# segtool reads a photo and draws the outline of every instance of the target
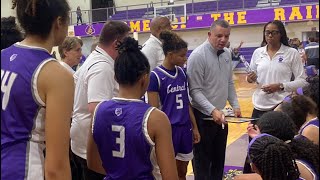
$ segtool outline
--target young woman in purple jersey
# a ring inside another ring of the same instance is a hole
[[[72,111],[74,91],[74,84],[72,75],[53,58],[50,53],[53,47],[58,45],[63,42],[67,34],[70,8],[66,0],[13,0],[13,9],[16,8],[17,18],[21,26],[25,32],[25,39],[1,51],[1,99],[2,103],[1,118],[1,179],[12,180],[34,179],[59,180],[71,180],[69,156],[70,126],[70,118]],[[44,158],[44,150],[46,155]]]
[[[315,102],[310,98],[306,96],[302,95],[298,95],[291,98],[286,101],[283,102],[275,109],[281,111],[289,115],[295,124],[297,128],[298,132],[298,134],[303,136],[307,138],[316,144],[319,144],[319,120],[317,116],[318,112],[318,108]]]
[[[264,114],[259,120],[255,126],[253,124],[249,124],[248,128],[248,135],[253,138],[261,133],[266,133],[278,138],[287,144],[288,144],[297,163],[300,173],[300,177],[304,179],[317,180],[319,172],[319,155],[318,151],[320,146],[314,144],[309,140],[301,136],[294,136],[298,133],[295,124],[289,116],[283,112],[273,111]],[[277,168],[282,165],[277,165]]]
[[[139,46],[137,41],[130,37],[126,37],[118,47],[119,55],[115,62],[114,68],[115,70],[115,78],[119,85],[119,95],[111,100],[101,102],[96,107],[92,122],[92,130],[88,137],[87,154],[87,158],[88,168],[93,170],[102,174],[106,174],[105,180],[155,180],[178,180],[171,135],[171,129],[169,120],[165,113],[145,103],[141,98],[144,95],[149,84],[150,68],[149,62],[140,50],[142,46]]]
[[[160,38],[162,41],[163,50],[165,55],[165,58],[162,65],[157,67],[151,72],[150,83],[148,90],[148,100],[149,104],[155,107],[161,107],[161,110],[167,114],[171,123],[172,129],[172,136],[176,157],[177,167],[179,178],[181,180],[186,179],[186,177],[188,162],[193,159],[192,144],[200,142],[200,136],[193,112],[190,105],[188,94],[188,90],[186,73],[182,68],[186,61],[187,47],[187,43],[181,39],[178,35],[170,31],[165,31],[160,34]]]
[[[294,158],[294,156],[290,146],[283,141],[275,137],[268,134],[263,133],[253,138],[248,147],[248,155],[251,162],[250,164],[253,171],[261,176],[263,180],[299,180],[299,172],[297,164]]]
[[[298,132],[309,139],[315,143],[319,145],[319,111],[320,113],[319,106],[319,76],[315,76],[315,77],[310,78],[307,80],[309,84],[307,86],[303,87],[303,91],[304,95],[311,98],[316,104],[318,109],[316,117],[310,120],[305,124],[303,126],[300,132]]]

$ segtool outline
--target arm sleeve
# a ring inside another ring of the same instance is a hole
[[[209,115],[211,115],[212,111],[216,108],[209,101],[205,96],[203,93],[204,70],[205,67],[204,58],[198,53],[192,53],[189,58],[188,60],[187,67],[187,74],[190,91],[190,95],[193,101],[200,105],[205,112]]]
[[[306,86],[308,84],[306,80],[306,76],[301,58],[299,53],[297,52],[299,51],[294,51],[293,60],[291,65],[291,69],[293,73],[295,78],[294,81],[291,81],[283,84],[284,86],[284,90],[288,92],[296,91],[297,88]]]
[[[252,55],[250,63],[250,69],[256,73],[257,75],[257,66],[255,61],[258,57],[258,54],[256,50],[255,50]]]
[[[148,91],[159,92],[159,84],[160,82],[156,74],[154,74],[156,73],[152,71],[150,74],[150,82],[148,88],[147,92]]]
[[[113,98],[115,85],[114,74],[114,72],[110,64],[106,63],[100,63],[93,66],[89,70],[87,78],[88,93],[87,95],[88,99],[88,103],[96,102],[100,102],[105,100],[109,100]]]

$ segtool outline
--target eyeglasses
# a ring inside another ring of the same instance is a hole
[[[267,36],[271,34],[272,36],[276,36],[275,35],[279,34],[279,31],[275,30],[273,31],[265,31],[264,35],[265,34]]]

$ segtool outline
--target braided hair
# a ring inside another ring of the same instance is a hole
[[[122,85],[133,85],[140,79],[142,75],[151,73],[150,72],[150,66],[148,60],[144,54],[140,51],[141,47],[136,40],[130,37],[126,37],[123,41],[124,42],[119,42],[117,49],[119,53],[119,55],[116,60],[115,63],[114,67],[115,73],[115,78],[118,83]]]
[[[293,122],[289,116],[282,112],[272,111],[266,113],[260,117],[259,121],[256,123],[259,128],[261,133],[266,133],[278,138],[283,141],[287,142],[287,143],[291,149],[292,153],[294,159],[300,159],[305,161],[312,165],[317,173],[319,173],[319,156],[318,149],[319,151],[319,146],[313,143],[306,138],[295,138],[297,131]]]
[[[273,179],[282,180],[297,180],[300,174],[292,152],[290,147],[285,143],[281,140],[275,137],[271,136],[261,136],[254,141],[249,148],[249,157],[258,170],[263,180],[275,180]]]

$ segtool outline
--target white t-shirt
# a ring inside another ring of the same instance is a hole
[[[280,103],[282,102],[285,97],[298,88],[307,85],[306,76],[299,52],[295,49],[282,44],[280,48],[271,60],[267,52],[267,46],[261,47],[255,50],[252,56],[250,64],[250,68],[257,74],[257,78],[258,86],[253,95],[252,99],[254,106],[257,110],[266,111],[270,110],[274,108]],[[271,94],[268,94],[261,89],[262,85],[276,84],[278,83],[283,83],[284,87],[284,91],[278,91]],[[294,81],[290,81],[293,72],[295,79]]]
[[[142,51],[149,61],[150,67],[151,72],[155,67],[160,66],[165,58],[165,56],[162,47],[162,42],[157,38],[151,34],[150,37],[143,45]]]
[[[59,61],[59,63],[63,66],[70,72],[73,74],[75,73],[75,72],[68,64],[63,61]]]
[[[73,153],[82,158],[86,159],[87,138],[90,128],[91,118],[91,114],[88,109],[88,103],[97,102],[108,100],[117,95],[119,90],[119,86],[114,77],[114,61],[104,50],[97,46],[95,50],[89,55],[87,59],[74,75],[75,84],[75,88],[74,107],[71,128],[70,134],[71,138],[71,149]]]

